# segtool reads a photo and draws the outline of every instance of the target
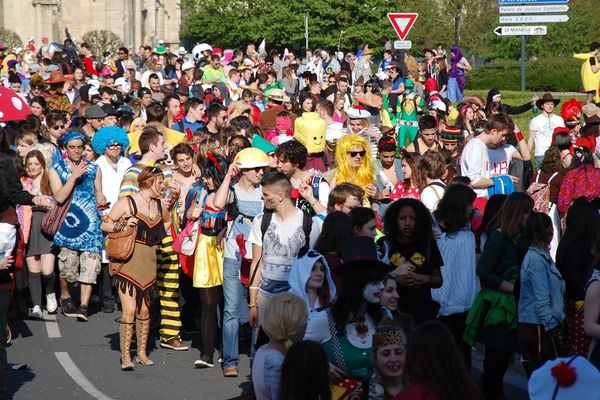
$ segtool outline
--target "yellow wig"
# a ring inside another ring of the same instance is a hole
[[[371,155],[371,147],[369,141],[363,136],[356,134],[347,134],[337,141],[335,156],[337,167],[334,176],[336,184],[346,182],[354,184],[364,189],[366,185],[374,182],[376,174]],[[356,147],[362,147],[366,152],[363,158],[360,166],[357,170],[351,167],[349,163],[347,153]]]

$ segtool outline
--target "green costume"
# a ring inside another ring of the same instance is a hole
[[[398,147],[401,148],[406,146],[414,141],[418,133],[418,121],[421,110],[425,105],[424,99],[413,91],[414,87],[414,82],[411,80],[404,81],[405,91],[399,99],[396,112],[396,121],[399,126],[398,135]]]

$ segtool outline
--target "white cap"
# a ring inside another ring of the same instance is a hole
[[[446,112],[447,110],[446,104],[443,101],[439,100],[435,100],[428,104],[428,108],[431,110],[435,110],[443,112]]]
[[[130,86],[129,82],[126,78],[122,77],[120,77],[115,80],[114,85],[115,87],[119,86],[123,86],[123,90],[126,92],[129,92],[130,88]]]
[[[191,61],[185,61],[182,65],[181,70],[184,71],[188,69],[196,67],[195,66],[195,64]]]
[[[371,117],[371,113],[365,109],[349,108],[346,112],[347,115],[349,119],[366,119],[370,117]]]

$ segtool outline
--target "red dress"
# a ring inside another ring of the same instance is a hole
[[[437,396],[434,392],[432,388],[428,385],[420,381],[413,381],[393,399],[396,400],[438,400]]]
[[[569,207],[574,200],[584,195],[588,201],[590,201],[600,196],[600,170],[591,165],[584,165],[571,170],[566,173],[562,182],[558,197],[557,205],[561,215],[565,215]]]

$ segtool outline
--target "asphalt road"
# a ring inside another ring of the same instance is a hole
[[[179,352],[158,348],[157,329],[153,329],[150,344],[149,356],[155,362],[154,366],[137,365],[134,372],[122,372],[119,367],[118,317],[121,313],[105,314],[97,310],[98,306],[92,305],[89,322],[85,323],[59,314],[52,316],[45,315],[45,320],[22,320],[8,321],[14,337],[8,350],[10,369],[8,379],[8,398],[28,400],[41,399],[48,400],[83,399],[88,400],[157,399],[230,399],[242,395],[248,388],[249,361],[247,355],[241,355],[240,378],[223,378],[220,366],[210,369],[195,369],[193,363],[199,356],[198,337],[183,337],[192,346],[189,351]],[[506,399],[523,400],[528,398],[525,390],[526,380],[515,364],[506,376]],[[480,354],[474,353],[474,379],[478,378],[477,368],[481,368]],[[28,364],[24,369],[14,370],[20,364]]]

